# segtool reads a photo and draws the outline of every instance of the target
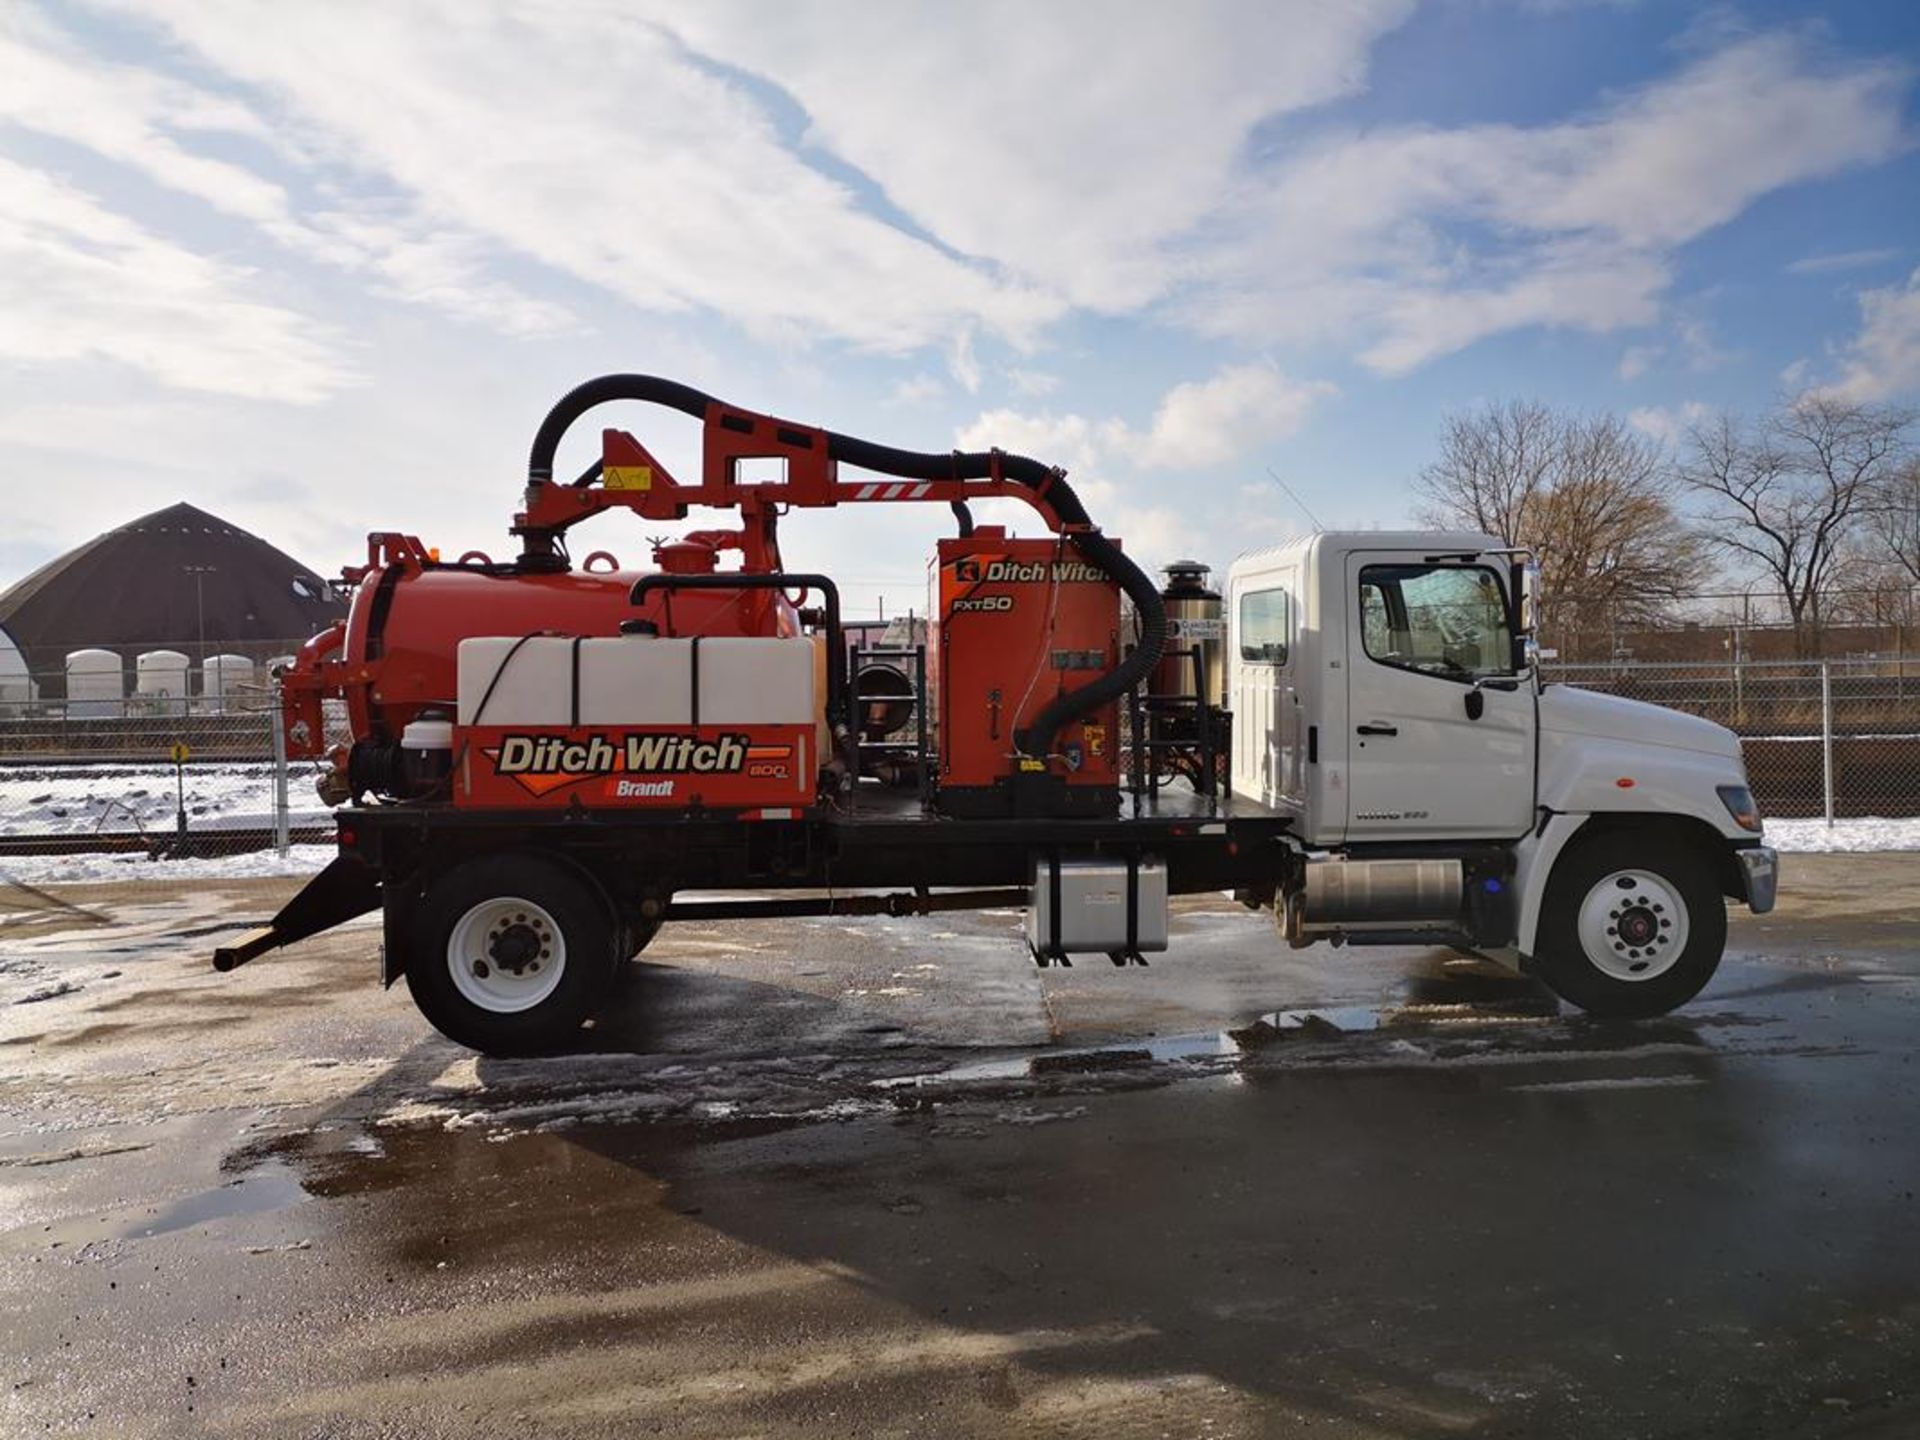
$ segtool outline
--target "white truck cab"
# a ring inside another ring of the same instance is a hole
[[[1716,969],[1726,939],[1725,896],[1764,912],[1772,906],[1778,860],[1763,843],[1736,735],[1715,723],[1640,702],[1540,681],[1532,660],[1526,555],[1475,532],[1325,532],[1235,561],[1225,594],[1233,791],[1292,814],[1303,862],[1275,898],[1295,943],[1452,943],[1538,974],[1564,998],[1598,1015],[1660,1014],[1694,995]]]

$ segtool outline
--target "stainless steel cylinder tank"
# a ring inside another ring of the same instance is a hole
[[[1168,621],[1166,652],[1156,673],[1153,690],[1156,695],[1194,696],[1197,675],[1193,656],[1186,653],[1198,647],[1200,654],[1199,674],[1204,677],[1206,702],[1215,706],[1225,705],[1224,679],[1225,622],[1220,594],[1208,586],[1209,567],[1196,560],[1178,560],[1165,567],[1166,583],[1161,593]]]

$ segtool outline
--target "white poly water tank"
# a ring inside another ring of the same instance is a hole
[[[141,653],[135,661],[135,692],[143,712],[151,714],[181,714],[186,712],[189,694],[190,662],[188,656],[177,651],[163,649]]]
[[[207,709],[223,711],[243,708],[253,697],[250,693],[255,682],[255,665],[247,657],[235,654],[219,654],[207,658],[201,665],[201,694]]]
[[[98,718],[117,717],[123,714],[125,689],[124,665],[120,654],[102,649],[85,649],[68,653],[65,663],[67,700],[67,714],[74,718]]]
[[[0,630],[0,714],[16,713],[20,708],[30,705],[36,697],[36,687],[24,657],[13,640],[4,630]]]
[[[591,638],[539,637],[472,637],[459,642],[457,663],[458,717],[460,724],[565,726],[569,724],[619,726],[812,724],[815,714],[813,646],[806,638],[711,637],[700,640],[650,637]]]

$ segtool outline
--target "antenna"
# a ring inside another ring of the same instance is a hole
[[[1265,467],[1268,476],[1307,517],[1313,526],[1313,533],[1318,533],[1326,529],[1305,503],[1286,483],[1270,465]]]

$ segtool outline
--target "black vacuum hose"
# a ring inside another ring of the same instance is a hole
[[[636,400],[666,406],[703,420],[713,398],[687,385],[657,377],[634,374],[613,374],[585,382],[557,401],[537,429],[530,451],[528,475],[529,483],[550,481],[557,446],[572,423],[589,410],[601,404],[619,400]]]
[[[1151,672],[1164,650],[1167,624],[1159,592],[1143,570],[1096,529],[1067,530],[1075,549],[1091,564],[1115,581],[1133,602],[1141,623],[1139,642],[1119,666],[1083,686],[1057,696],[1014,736],[1019,752],[1032,757],[1047,757],[1062,725],[1124,695]],[[1007,479],[1036,493],[1065,526],[1092,526],[1084,506],[1062,473],[1029,457],[993,452],[913,452],[830,432],[825,432],[830,458],[861,469],[916,480]],[[685,384],[640,374],[613,374],[583,383],[558,401],[539,425],[529,455],[528,484],[550,482],[557,445],[571,425],[589,409],[614,400],[635,400],[663,405],[704,420],[710,406],[723,403]]]

